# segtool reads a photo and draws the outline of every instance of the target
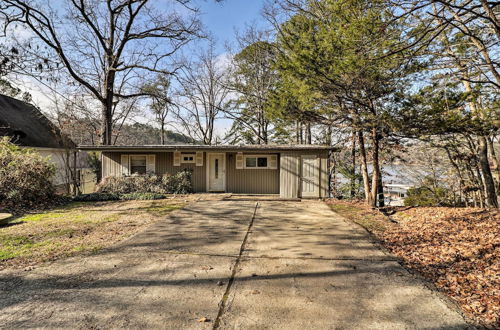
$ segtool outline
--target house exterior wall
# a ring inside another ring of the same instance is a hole
[[[300,193],[299,189],[300,187],[300,153],[294,152],[282,152],[280,159],[280,198],[300,198]]]
[[[67,151],[63,149],[43,148],[34,148],[42,157],[46,157],[50,163],[54,165],[56,170],[55,175],[53,179],[53,185],[57,186],[66,184],[70,182],[69,175],[67,170],[68,156]]]
[[[278,154],[278,164],[277,169],[236,169],[236,153],[226,153],[226,183],[228,192],[236,193],[259,194],[280,194],[280,176],[279,166],[280,158]],[[251,155],[270,154],[272,153],[243,153],[246,155]]]
[[[307,155],[316,155],[318,158],[319,173],[318,184],[318,198],[324,198],[329,196],[329,190],[328,183],[329,179],[328,166],[328,151],[289,151],[281,153],[280,172],[280,198],[301,198],[301,170],[302,162],[301,157]]]
[[[233,193],[262,194],[279,194],[283,198],[301,198],[301,155],[317,155],[319,160],[318,197],[328,197],[328,151],[307,151],[253,152],[244,152],[244,155],[276,154],[278,163],[277,169],[236,169],[236,152],[219,151],[226,154],[226,191]],[[121,154],[153,154],[157,157],[155,166],[157,175],[162,175],[166,173],[173,174],[186,168],[193,169],[193,187],[195,192],[207,192],[207,152],[203,152],[203,166],[197,166],[193,164],[181,164],[181,166],[173,166],[173,152],[120,152],[102,152],[102,169],[103,177],[112,176],[121,176]],[[218,150],[208,151],[218,153]]]
[[[167,173],[172,175],[184,169],[188,168],[193,170],[193,188],[195,192],[206,192],[206,153],[204,153],[203,166],[197,166],[191,163],[187,164],[181,164],[181,166],[173,166],[173,152],[132,152],[128,153],[114,152],[102,152],[102,169],[103,177],[114,176],[122,176],[121,163],[121,154],[132,154],[136,155],[143,154],[154,154],[156,159],[155,162],[156,174],[163,175]]]

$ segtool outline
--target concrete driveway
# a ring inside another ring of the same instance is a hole
[[[92,256],[71,258],[29,271],[0,271],[0,328],[46,327],[53,328],[100,328],[233,329],[465,329],[467,325],[461,316],[438,294],[430,290],[406,271],[392,258],[374,245],[363,230],[343,220],[322,203],[317,201],[288,202],[243,200],[197,201],[114,248]]]

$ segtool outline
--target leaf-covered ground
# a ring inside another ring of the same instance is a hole
[[[500,211],[471,208],[414,208],[398,212],[392,218],[398,222],[394,224],[381,214],[359,203],[333,201],[329,204],[336,211],[368,229],[378,237],[386,248],[402,259],[406,267],[417,271],[457,302],[464,312],[472,319],[489,328],[500,328]]]

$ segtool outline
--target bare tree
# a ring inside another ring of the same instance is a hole
[[[50,70],[64,70],[78,86],[83,88],[95,97],[101,108],[101,144],[112,144],[113,110],[116,104],[122,100],[145,95],[138,87],[146,74],[154,73],[171,74],[178,69],[178,64],[172,61],[172,56],[183,46],[200,35],[201,26],[198,19],[198,9],[191,7],[193,0],[168,0],[169,5],[158,6],[151,0],[124,0],[120,1],[108,0],[68,0],[58,3],[57,9],[52,7],[50,1],[38,0],[3,0],[0,4],[0,13],[3,17],[4,31],[13,36],[11,25],[21,25],[34,36],[31,41],[17,45],[24,48],[29,58],[36,58],[37,68],[41,70],[40,57]]]
[[[211,41],[208,48],[202,51],[198,54],[193,62],[189,63],[179,76],[180,88],[179,92],[180,100],[178,110],[176,114],[185,131],[192,139],[201,141],[205,144],[210,145],[214,142],[215,137],[214,134],[215,122],[219,118],[219,114],[223,111],[228,98],[229,90],[225,84],[227,80],[227,71],[224,66],[223,59],[215,53],[215,44]]]

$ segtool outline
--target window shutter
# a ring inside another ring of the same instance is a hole
[[[155,162],[156,158],[154,154],[152,155],[147,155],[146,168],[146,172],[149,174],[153,174],[156,172],[155,167]]]
[[[177,151],[176,150],[173,154],[173,166],[180,166],[181,164],[181,152]]]
[[[277,169],[277,155],[270,155],[269,158],[269,163],[268,165],[270,169]]]
[[[236,169],[243,169],[244,162],[244,158],[242,153],[237,153],[236,156]]]
[[[121,174],[122,176],[126,176],[129,175],[129,155],[121,155]]]
[[[196,166],[203,166],[203,152],[196,152]]]

